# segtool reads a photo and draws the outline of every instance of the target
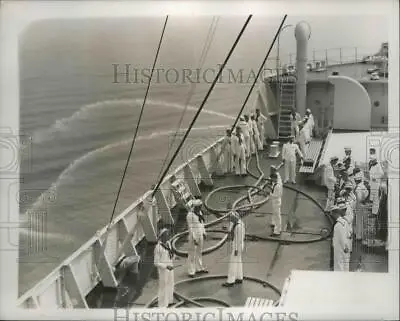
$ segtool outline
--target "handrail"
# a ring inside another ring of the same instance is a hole
[[[87,251],[91,250],[94,243],[99,239],[108,235],[107,231],[111,232],[118,222],[135,209],[139,203],[143,201],[152,194],[151,190],[146,192],[111,221],[109,229],[106,226],[97,231],[92,237],[63,261],[45,277],[24,293],[17,299],[17,306],[21,305],[31,297],[38,296],[47,290],[49,286],[58,280],[61,276],[61,269],[70,264]],[[203,155],[223,141],[224,137],[221,137],[211,144],[202,151],[196,154],[187,161],[173,170],[173,172],[165,177],[161,185],[169,181],[172,176],[183,170],[186,165],[195,161],[199,156]]]
[[[371,54],[371,52],[367,52],[367,49],[358,47],[341,47],[335,48],[317,49],[319,50],[313,49],[311,53],[308,58],[308,63],[314,63],[320,61],[325,61],[327,66],[334,65],[342,65],[342,64],[359,62],[363,61],[363,58],[367,56],[373,56],[376,54]],[[290,54],[281,55],[279,59],[283,61],[283,57],[288,58],[286,60],[286,64],[291,65],[295,64],[296,58],[296,53],[288,53]],[[335,62],[333,64],[329,62]]]

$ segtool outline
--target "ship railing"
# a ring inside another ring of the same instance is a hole
[[[144,232],[139,223],[137,205],[151,196],[152,191],[148,191],[134,202],[114,219],[108,228],[104,227],[65,260],[47,276],[17,299],[17,307],[24,308],[89,308],[86,297],[100,281],[106,286],[117,286],[113,272],[113,267],[119,258],[117,256],[127,233],[135,227],[138,227],[130,245],[132,250],[136,251],[135,247],[145,236]],[[166,176],[160,188],[163,197],[167,202],[168,211],[174,207],[176,203],[173,197],[170,186],[170,179],[172,175],[185,179],[191,189],[198,188],[199,183],[212,184],[212,174],[220,172],[220,165],[219,158],[223,137],[217,139],[202,141],[204,148],[197,154],[188,152],[187,157],[183,164],[172,170],[170,174]],[[107,238],[105,250],[101,250]],[[194,196],[197,190],[193,190]]]
[[[361,62],[368,56],[374,56],[373,54],[371,55],[371,49],[362,47],[341,47],[337,48],[330,48],[318,50],[313,48],[308,54],[308,63],[312,63],[314,65],[318,62],[324,62],[326,66],[338,65]],[[296,62],[296,53],[291,53],[279,56],[280,65],[294,65]]]

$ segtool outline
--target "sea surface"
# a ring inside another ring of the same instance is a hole
[[[19,294],[23,293],[32,287],[109,222],[144,97],[148,79],[141,74],[142,70],[152,66],[163,23],[163,17],[128,19],[47,20],[30,25],[20,37],[20,131],[32,140],[25,147],[21,166],[20,215],[24,223],[20,233]],[[218,67],[224,60],[246,17],[225,17],[179,18],[171,17],[167,25],[156,68],[162,69],[151,85],[116,211],[116,216],[157,182],[166,163],[171,157],[207,92]],[[227,65],[228,70],[217,84],[173,166],[177,166],[215,141],[233,121],[242,105],[256,73],[267,51],[280,22],[280,17],[255,17],[252,21]],[[379,19],[372,27],[371,20],[359,17],[360,21],[347,35],[339,32],[325,19],[313,17],[308,19],[314,29],[309,56],[313,49],[359,46],[365,54],[377,51],[381,42],[386,41],[386,30]],[[289,62],[289,52],[295,52],[293,30],[282,36],[280,48],[283,62]],[[184,79],[184,69],[191,70],[194,75],[196,67],[209,72],[200,72],[200,82],[196,78]],[[124,74],[115,76],[114,68],[123,73],[126,64],[130,64],[130,83],[126,83]],[[274,46],[266,66],[273,69],[276,62]],[[213,33],[207,55],[202,55],[207,37]],[[354,20],[341,18],[341,27],[353,26]],[[246,111],[252,109],[255,97],[251,95]],[[294,24],[305,18],[293,17],[289,22]],[[368,27],[378,36],[372,39]],[[241,71],[242,81],[234,80]],[[210,27],[213,22],[216,27],[215,34]],[[327,31],[332,33],[328,42]],[[136,68],[139,77],[133,76]],[[331,17],[331,24],[338,20]],[[349,56],[355,50],[349,49]]]

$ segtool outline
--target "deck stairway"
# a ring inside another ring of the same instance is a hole
[[[310,143],[307,147],[306,155],[304,155],[304,161],[302,165],[298,169],[300,173],[309,174],[314,174],[318,165],[320,160],[322,159],[328,143],[332,134],[332,130],[330,130],[325,138],[312,138]]]
[[[284,139],[291,135],[291,126],[290,115],[292,110],[295,106],[296,96],[296,78],[293,76],[286,76],[281,78],[280,85],[280,98],[279,103],[280,107],[279,109],[278,132],[278,139]]]

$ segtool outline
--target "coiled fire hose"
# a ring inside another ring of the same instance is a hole
[[[210,198],[216,193],[228,190],[234,190],[248,188],[247,194],[237,199],[232,205],[232,210],[240,211],[243,217],[250,214],[252,210],[261,206],[270,200],[264,188],[268,187],[268,181],[260,167],[257,150],[256,152],[256,163],[257,171],[261,174],[258,177],[247,168],[248,174],[257,180],[254,185],[235,185],[219,187],[210,192],[207,196],[204,202],[204,207],[210,212],[219,217],[215,220],[205,224],[205,228],[209,228],[217,225],[228,218],[229,215],[228,210],[216,209],[208,205]],[[288,244],[293,244],[297,243],[301,244],[321,241],[327,238],[331,233],[333,222],[332,218],[324,212],[322,207],[314,198],[300,190],[291,186],[284,185],[284,188],[287,188],[303,195],[314,203],[324,214],[331,224],[329,232],[313,239],[309,240],[290,240],[284,241]],[[173,307],[179,307],[186,303],[194,305],[198,307],[205,307],[200,302],[210,302],[229,307],[229,304],[219,299],[208,297],[202,297],[188,298],[175,291],[174,296],[179,300]],[[226,235],[216,244],[208,248],[202,250],[202,254],[208,254],[221,248],[227,240],[229,231],[221,230],[207,230],[210,232],[225,233]],[[188,253],[177,248],[176,244],[178,240],[190,232],[186,230],[175,235],[170,239],[172,247],[177,256],[187,257]],[[224,279],[227,275],[211,275],[203,277],[185,279],[176,283],[175,286],[187,283],[192,283],[205,281],[215,279]],[[262,284],[265,287],[269,287],[280,296],[280,291],[273,285],[261,279],[245,276],[243,280],[247,280]],[[280,242],[280,239],[273,237],[264,237],[248,234],[246,236],[256,240]],[[265,198],[257,202],[252,202],[252,196],[257,194],[264,194]],[[153,307],[157,301],[157,296],[146,305],[147,308]],[[238,205],[248,198],[249,204]],[[249,165],[252,159],[250,159],[247,165]]]

